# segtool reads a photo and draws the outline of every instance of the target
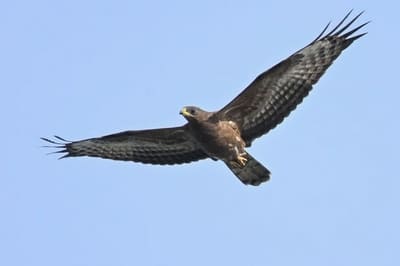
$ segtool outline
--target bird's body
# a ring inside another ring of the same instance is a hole
[[[271,172],[267,169],[250,155],[245,151],[246,143],[241,136],[240,128],[233,120],[225,120],[219,119],[216,112],[206,112],[197,107],[189,106],[182,109],[180,113],[188,120],[187,131],[191,137],[193,142],[209,157],[215,160],[221,160],[228,166],[243,183],[248,184],[257,185],[268,180]]]
[[[239,132],[232,127],[231,123],[224,121],[219,121],[215,123],[206,121],[208,122],[202,124],[196,123],[189,123],[188,127],[193,136],[194,141],[198,144],[205,153],[212,158],[223,160],[234,160],[239,154],[244,152],[245,143],[241,138]]]
[[[239,155],[244,153],[245,143],[240,136],[240,132],[236,123],[232,121],[218,120],[214,119],[213,113],[206,112],[195,107],[185,107],[181,113],[188,119],[187,129],[191,136],[193,141],[197,143],[199,146],[209,157],[225,161],[234,161]],[[196,110],[196,114],[202,115],[201,122],[192,115],[187,110]]]
[[[208,158],[216,160],[222,160],[237,177],[245,184],[257,185],[268,180],[270,175],[270,171],[252,157],[245,149],[250,146],[255,139],[265,134],[284,120],[308,94],[312,87],[344,49],[366,33],[353,36],[351,35],[367,24],[367,22],[349,31],[345,32],[362,13],[358,15],[340,29],[350,12],[332,31],[323,36],[326,29],[313,41],[305,47],[258,76],[254,81],[233,100],[217,112],[207,112],[192,106],[184,107],[181,112],[188,122],[180,127],[166,128],[123,132],[102,137],[70,142],[58,137],[58,141],[43,139],[59,146],[54,146],[63,149],[57,152],[67,153],[62,157],[87,156],[155,164],[181,164]]]

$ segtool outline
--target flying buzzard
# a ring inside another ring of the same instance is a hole
[[[216,160],[222,160],[230,169],[244,184],[257,185],[268,180],[271,172],[261,164],[244,149],[250,146],[255,139],[265,134],[279,124],[307,95],[312,87],[344,49],[366,33],[352,35],[369,22],[367,22],[347,31],[350,26],[358,19],[362,12],[346,24],[342,26],[351,14],[351,10],[338,25],[328,33],[324,35],[329,23],[318,37],[305,47],[258,76],[251,84],[226,106],[215,112],[207,112],[197,107],[189,106],[182,108],[180,114],[188,121],[185,125],[178,127],[145,130],[127,131],[106,136],[78,141],[67,141],[55,135],[56,140],[41,138],[61,149],[57,153],[66,153],[60,158],[80,156],[86,156],[163,165],[182,164],[209,158]]]

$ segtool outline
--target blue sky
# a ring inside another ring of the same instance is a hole
[[[397,82],[399,57],[398,4],[394,1],[276,1],[199,1],[171,1],[6,1],[0,4],[0,68],[2,140],[0,187],[0,265],[172,265],[399,265],[400,224],[399,207],[399,92]],[[346,50],[314,88],[312,92],[284,123],[264,137],[257,140],[249,151],[272,171],[271,181],[259,187],[243,186],[222,163],[209,160],[183,166],[165,167],[87,158],[57,160],[55,155],[48,155],[39,138],[57,135],[74,140],[98,136],[125,130],[173,126],[185,123],[178,113],[183,105],[196,105],[208,110],[216,110],[228,102],[260,73],[313,40],[329,21],[337,22],[352,8],[366,11],[359,23],[372,20],[366,29],[369,33]]]

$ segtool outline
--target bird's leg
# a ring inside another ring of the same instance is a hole
[[[237,159],[240,165],[243,167],[245,166],[247,161],[248,161],[247,158],[243,157],[245,156],[239,155]]]
[[[246,156],[246,153],[240,153],[237,157],[234,163],[237,164],[238,167],[243,168],[246,164],[248,160],[245,156]]]

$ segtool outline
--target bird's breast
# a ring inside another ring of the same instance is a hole
[[[230,160],[237,157],[238,153],[243,153],[244,151],[245,143],[242,139],[239,132],[238,128],[234,122],[226,121],[219,121],[215,123],[205,123],[198,125],[192,129],[193,135],[196,141],[199,145],[209,156],[223,160]]]

